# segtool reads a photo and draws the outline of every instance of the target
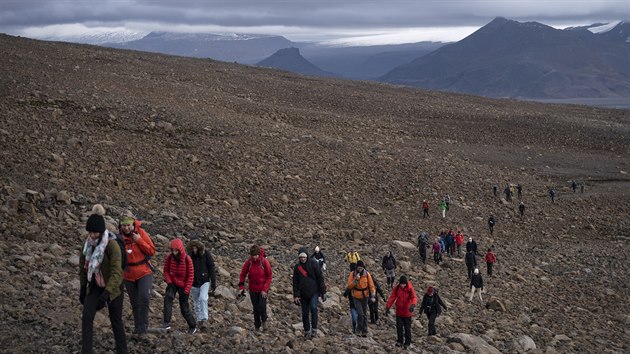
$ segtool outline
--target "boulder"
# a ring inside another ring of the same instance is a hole
[[[463,333],[457,333],[449,335],[447,339],[447,343],[452,343],[450,342],[458,343],[464,346],[468,352],[473,352],[481,354],[499,354],[501,353],[498,349],[488,344],[485,340],[480,337],[469,334]]]

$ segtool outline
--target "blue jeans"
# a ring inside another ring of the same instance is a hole
[[[304,331],[308,332],[312,329],[318,329],[318,294],[314,294],[310,299],[301,298],[302,319]],[[311,319],[309,322],[309,312],[311,315]]]
[[[352,332],[353,334],[356,333],[356,329],[357,323],[358,314],[355,308],[351,308],[350,310],[351,314],[352,324]]]
[[[209,295],[210,282],[206,282],[200,287],[192,287],[191,292],[193,303],[195,316],[198,321],[208,321],[208,293]]]

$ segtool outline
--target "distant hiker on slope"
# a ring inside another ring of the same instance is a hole
[[[192,259],[194,267],[194,278],[191,292],[194,308],[195,315],[198,322],[197,327],[204,330],[207,326],[208,316],[208,300],[209,290],[214,293],[217,285],[216,280],[216,267],[212,256],[198,237],[193,237],[189,243],[188,247],[188,251]]]
[[[549,188],[548,193],[552,203],[555,203],[555,199],[556,193],[555,189],[551,188]]]
[[[168,331],[171,327],[172,309],[173,301],[177,295],[179,298],[179,304],[181,313],[188,325],[188,333],[191,335],[195,334],[197,330],[195,320],[189,306],[189,297],[194,279],[194,267],[192,259],[186,252],[182,240],[177,238],[170,242],[170,252],[166,258],[163,271],[165,281],[167,284],[166,293],[164,299],[164,308],[163,310],[164,320],[162,328]]]
[[[376,291],[375,296],[375,302],[368,302],[368,307],[370,315],[370,323],[374,324],[378,324],[379,318],[379,314],[378,310],[379,300],[380,298],[384,303],[386,300],[386,298],[379,283],[375,277],[372,277]]]
[[[418,247],[421,260],[423,264],[426,264],[426,249],[428,246],[428,233],[424,231],[422,231],[418,236]]]
[[[492,277],[493,273],[493,266],[497,259],[491,248],[489,248],[484,258],[485,261],[487,265],[487,272],[488,276]]]
[[[397,265],[396,260],[391,251],[387,251],[389,252],[383,257],[382,262],[382,268],[386,276],[387,280],[387,288],[390,289],[393,287],[394,279],[396,275],[395,273]]]
[[[493,215],[490,215],[487,222],[489,229],[491,235],[493,235],[494,225],[495,227],[496,221],[496,220]]]
[[[477,253],[477,245],[476,241],[474,241],[472,237],[469,237],[468,241],[466,244],[466,252],[472,251],[472,253],[476,255]]]
[[[267,322],[267,302],[268,294],[272,278],[272,271],[270,263],[264,256],[264,251],[259,245],[251,245],[249,252],[250,256],[243,265],[239,278],[238,284],[240,292],[239,297],[245,296],[245,285],[246,277],[249,282],[249,294],[253,309],[255,331],[262,331],[267,329],[266,320]]]
[[[428,217],[429,215],[429,204],[425,198],[422,203],[423,214],[423,218]]]
[[[85,240],[79,262],[80,274],[80,293],[79,300],[83,307],[81,320],[82,334],[82,354],[93,353],[93,322],[97,311],[107,306],[115,341],[116,353],[121,354],[127,353],[127,348],[125,332],[122,316],[123,301],[122,290],[122,279],[123,273],[121,248],[115,240],[117,236],[107,230],[104,217],[105,211],[101,205],[97,204],[92,208],[92,214],[88,219],[86,225],[87,236]]]
[[[444,201],[446,205],[446,210],[448,211],[450,210],[451,198],[449,193],[446,193],[445,198],[444,196]]]
[[[304,338],[309,339],[317,337],[318,331],[318,300],[320,296],[325,302],[328,297],[322,271],[316,260],[308,257],[307,249],[303,247],[298,250],[298,261],[294,266],[292,279],[294,303],[301,306],[301,316],[304,332]]]
[[[442,260],[440,243],[439,242],[439,238],[438,240],[437,238],[432,247],[434,263],[435,262],[438,266],[441,260]]]
[[[483,280],[481,275],[479,271],[480,270],[476,268],[472,277],[470,281],[470,296],[469,301],[472,302],[475,291],[477,291],[479,296],[480,301],[483,303],[483,301],[481,293],[483,290]]]
[[[476,257],[474,253],[472,251],[468,251],[465,256],[465,263],[467,267],[467,279],[471,279],[473,272],[477,265],[476,261]]]
[[[522,185],[519,183],[516,188],[517,190],[517,195],[520,201],[521,198],[522,200]]]
[[[411,320],[417,304],[417,297],[414,288],[405,275],[402,275],[399,280],[398,284],[393,288],[392,292],[387,301],[385,314],[388,315],[391,308],[395,303],[397,337],[396,346],[406,348],[411,344]]]
[[[458,257],[462,258],[462,248],[464,237],[463,233],[458,229],[457,233],[455,236],[455,240],[457,248]]]
[[[374,283],[370,274],[365,269],[365,265],[363,261],[359,260],[356,265],[356,270],[351,272],[348,277],[347,286],[351,291],[353,297],[355,308],[357,312],[357,330],[360,336],[366,337],[368,334],[368,323],[366,314],[368,301],[375,302],[376,300],[375,295],[376,291]]]
[[[316,246],[314,252],[311,256],[317,263],[320,267],[322,271],[326,271],[326,262],[324,254],[321,251],[319,246]]]
[[[124,284],[128,294],[132,308],[134,323],[134,332],[141,335],[146,333],[149,326],[149,309],[152,290],[153,278],[153,267],[150,260],[155,255],[155,247],[149,235],[141,226],[142,222],[136,219],[131,212],[127,211],[122,216],[120,222],[120,234],[124,236],[125,248],[127,255],[127,266],[124,271]]]
[[[442,214],[442,218],[445,218],[447,207],[446,202],[443,200],[439,202],[438,208]]]
[[[520,217],[522,218],[524,217],[524,213],[526,208],[525,204],[522,201],[519,205],[519,209]]]
[[[349,252],[346,254],[345,258],[345,262],[349,263],[349,267],[352,272],[356,269],[356,265],[359,260],[361,260],[359,253],[357,252],[351,247]]]

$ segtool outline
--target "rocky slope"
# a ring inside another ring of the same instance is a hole
[[[371,328],[370,338],[351,336],[347,303],[340,298],[346,275],[342,252],[353,246],[383,284],[378,260],[391,248],[420,295],[433,283],[450,307],[438,320],[438,337],[426,337],[426,319],[413,321],[413,352],[628,352],[630,315],[629,266],[629,195],[630,115],[626,111],[497,100],[341,80],[304,78],[270,70],[211,61],[0,36],[0,225],[1,351],[63,353],[78,351],[80,343],[78,260],[86,217],[94,203],[105,204],[112,228],[126,207],[143,219],[159,251],[154,263],[161,268],[171,237],[199,235],[211,249],[220,268],[220,287],[211,302],[210,329],[190,337],[176,308],[172,333],[132,337],[129,303],[124,304],[131,353],[264,352],[393,352],[395,339],[393,318]],[[467,302],[466,268],[459,259],[447,259],[441,266],[419,264],[416,250],[407,246],[421,229],[436,235],[440,229],[459,226],[485,249],[492,245],[499,259],[495,277],[486,280],[484,304]],[[291,303],[290,271],[300,245],[319,246],[328,258],[327,280],[332,297],[320,310],[321,338],[302,341],[299,309]],[[238,273],[252,242],[265,245],[275,274],[270,295],[271,330],[261,334],[253,333],[249,301],[235,298]],[[519,219],[516,204],[491,195],[492,184],[522,183],[526,217]],[[96,318],[96,352],[112,351],[113,339],[104,310]],[[151,311],[151,325],[160,325],[165,285],[158,271]],[[450,193],[454,201],[446,219],[439,218],[435,207],[443,194]],[[585,192],[573,194],[568,187],[572,178],[586,182]],[[432,206],[430,218],[422,220],[419,202],[427,198]],[[491,212],[497,219],[494,237],[488,234],[484,221]],[[550,186],[559,190],[557,202],[552,205],[545,194]]]

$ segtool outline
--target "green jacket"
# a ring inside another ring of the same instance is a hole
[[[109,240],[101,266],[101,270],[106,283],[105,289],[110,293],[110,300],[113,300],[122,294],[120,288],[123,279],[122,258],[120,247],[118,245],[115,240]],[[89,294],[90,289],[88,286],[87,275],[87,271],[85,268],[85,257],[81,252],[79,268],[80,266],[80,281],[81,287],[87,287],[87,290],[86,294]]]

